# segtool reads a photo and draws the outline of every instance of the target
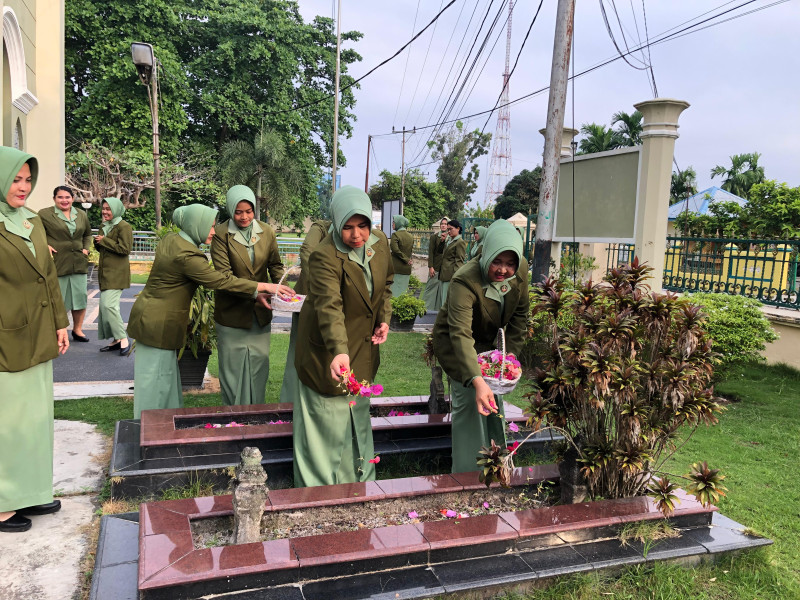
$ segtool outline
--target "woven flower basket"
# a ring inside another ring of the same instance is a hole
[[[483,376],[484,380],[495,395],[502,395],[510,393],[514,390],[521,377],[521,374],[514,379],[507,379],[500,377],[496,378]],[[506,363],[506,347],[504,330],[500,328],[499,335],[501,342],[501,366]],[[491,362],[491,354],[495,351],[488,351],[478,354]],[[501,374],[504,369],[500,369]]]
[[[274,295],[271,300],[271,303],[273,311],[289,312],[293,313],[300,312],[304,303],[306,296],[297,294],[288,301],[281,299],[278,295]],[[286,276],[293,270],[300,268],[299,266],[295,265],[286,270],[278,283],[282,284]]]

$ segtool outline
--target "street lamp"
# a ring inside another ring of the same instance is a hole
[[[155,57],[152,45],[147,43],[135,42],[131,44],[132,59],[135,66],[141,83],[148,87],[148,96],[151,110],[153,145],[153,154],[155,189],[156,228],[161,228],[161,201],[160,168],[159,138],[158,125],[158,85],[157,68],[158,62]]]

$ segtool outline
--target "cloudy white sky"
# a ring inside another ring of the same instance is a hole
[[[710,169],[718,164],[729,166],[729,155],[758,151],[768,178],[800,186],[800,97],[797,79],[800,68],[800,1],[756,0],[708,24],[763,7],[767,8],[652,47],[651,58],[659,96],[686,100],[692,105],[681,117],[675,157],[681,169],[691,165],[697,171],[699,190],[721,182],[710,178]],[[502,0],[459,0],[440,17],[435,30],[429,29],[401,55],[364,80],[356,93],[354,136],[339,141],[348,163],[341,171],[343,184],[364,186],[367,136],[436,122],[467,49],[476,35],[477,25],[491,4],[491,21]],[[349,70],[356,78],[396,52],[450,0],[342,0],[342,30],[359,30],[365,36],[352,46],[364,59]],[[592,121],[608,125],[614,111],[633,111],[633,104],[653,97],[647,75],[619,60],[575,80],[575,126]],[[511,100],[548,86],[557,0],[545,0],[510,83]],[[546,123],[547,91],[511,106],[511,148],[514,174],[540,164],[544,138],[537,132]],[[747,0],[644,0],[650,39],[742,4]],[[599,1],[577,0],[574,61],[577,73],[617,55],[601,17]],[[500,93],[505,56],[505,28],[479,77],[486,55],[482,55],[475,73],[451,118],[491,109]],[[381,168],[400,172],[400,135],[375,139],[370,166],[370,184],[374,183]],[[629,45],[645,39],[642,0],[615,0]],[[511,50],[512,65],[539,4],[536,0],[517,0],[514,11]],[[306,21],[318,14],[330,17],[336,0],[299,0],[300,10]],[[427,135],[407,136],[406,164],[431,160],[420,158]],[[481,182],[473,198],[483,201],[490,156],[480,158]],[[619,43],[624,44],[609,0],[604,0]],[[469,129],[484,127],[486,115],[467,121]],[[573,119],[569,94],[565,125],[571,126]],[[434,180],[436,164],[420,167]],[[485,130],[495,132],[494,116]],[[476,15],[469,29],[467,23],[474,9]],[[446,74],[456,65],[449,80]]]

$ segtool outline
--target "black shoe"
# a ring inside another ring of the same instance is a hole
[[[75,342],[89,342],[90,340],[88,337],[81,335],[76,334],[73,330],[71,333],[72,337]]]
[[[129,344],[128,346],[124,348],[120,348],[119,353],[120,356],[127,356],[131,353],[132,346]]]
[[[31,520],[24,517],[17,512],[13,516],[6,520],[0,522],[0,532],[23,532],[27,531],[31,528],[32,524]]]
[[[113,351],[121,349],[121,342],[116,342],[113,344],[102,347],[99,351],[102,352],[106,352]]]
[[[17,514],[22,515],[37,516],[55,513],[61,509],[61,501],[57,499],[50,503],[22,508],[17,510]]]

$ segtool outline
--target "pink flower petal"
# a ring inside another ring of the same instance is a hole
[[[513,422],[508,423],[508,428],[511,432],[515,432],[515,433],[519,431],[519,427],[517,423]]]
[[[449,510],[446,510],[445,515],[448,518],[453,518],[457,517],[457,515],[456,511],[451,510],[447,509]]]
[[[415,511],[411,511],[408,513],[408,517],[411,519],[417,519],[419,516],[417,512]]]
[[[356,405],[357,404],[355,400],[351,400],[349,403],[350,408],[351,407]]]
[[[380,456],[375,456],[375,457],[369,460],[368,462],[374,464],[378,464],[380,461]]]
[[[485,501],[484,503],[483,501],[483,508],[485,509],[489,509],[490,507],[489,503]]]

